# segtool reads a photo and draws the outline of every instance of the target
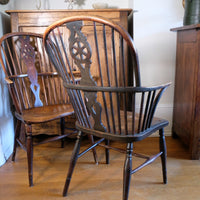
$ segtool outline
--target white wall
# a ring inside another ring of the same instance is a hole
[[[8,4],[5,5],[1,5],[0,3],[0,11],[2,11],[2,12],[6,10],[10,10],[14,9],[15,1],[16,0],[10,0]]]
[[[81,7],[84,9],[92,9],[92,4],[96,2],[107,2],[110,7],[127,8],[128,6],[128,0],[122,0],[124,1],[118,0],[84,0],[84,5]],[[41,9],[49,8],[50,9],[67,9],[67,3],[65,3],[65,0],[41,0]],[[15,9],[36,9],[36,5],[39,0],[13,0],[15,5]],[[77,5],[75,5],[74,7],[76,10],[77,6]]]
[[[171,133],[171,127],[173,107],[174,82],[175,72],[176,44],[176,33],[170,31],[170,29],[175,27],[182,26],[183,20],[184,9],[182,6],[182,1],[166,0],[153,0],[149,1],[143,0],[134,0],[134,10],[139,11],[134,14],[134,38],[138,52],[139,56],[141,73],[142,85],[154,85],[168,82],[172,82],[171,86],[168,89],[161,100],[158,109],[157,115],[165,118],[169,120],[170,124],[167,128],[165,132]]]

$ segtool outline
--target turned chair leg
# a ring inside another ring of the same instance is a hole
[[[15,161],[16,152],[17,144],[18,144],[17,139],[19,138],[21,129],[21,122],[22,121],[18,120],[17,121],[15,132],[14,144],[12,156],[12,161]]]
[[[27,125],[26,127],[27,141],[27,152],[28,168],[29,184],[29,186],[33,186],[33,148],[32,133],[32,129],[31,125]]]
[[[61,131],[61,135],[64,135],[65,133],[65,118],[63,117],[61,118],[60,119],[60,125]],[[64,148],[64,143],[65,139],[63,139],[65,138],[61,139],[61,148]]]
[[[75,144],[74,149],[72,154],[69,168],[66,180],[63,192],[63,196],[67,196],[67,194],[68,190],[72,175],[73,172],[77,161],[79,152],[80,150],[80,146],[83,135],[81,131],[80,130],[77,136],[77,139]]]
[[[167,157],[166,144],[164,133],[164,129],[160,129],[159,131],[160,137],[160,151],[163,152],[161,156],[162,167],[163,177],[163,181],[165,185],[167,182],[167,172],[166,161]]]
[[[132,168],[132,157],[133,147],[133,143],[128,143],[127,146],[127,152],[125,161],[124,166],[123,183],[123,200],[128,200],[129,190],[131,178]]]

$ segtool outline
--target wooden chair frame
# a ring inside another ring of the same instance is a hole
[[[64,144],[64,138],[78,132],[73,128],[69,128],[65,127],[65,118],[73,115],[74,111],[67,94],[66,90],[63,86],[62,80],[58,75],[54,68],[49,61],[43,46],[43,42],[42,35],[33,33],[19,32],[9,33],[3,36],[0,40],[0,62],[5,74],[5,78],[15,110],[14,115],[16,119],[16,123],[14,145],[12,160],[15,161],[16,150],[18,143],[27,153],[28,167],[29,185],[33,187],[33,146],[61,139],[63,148]],[[58,129],[55,134],[36,143],[33,140],[34,134],[32,129],[34,124],[45,124],[43,123],[54,121],[60,119],[60,128],[61,134],[57,133]]]
[[[170,83],[163,85],[152,87],[141,87],[138,58],[133,41],[125,29],[110,20],[94,16],[72,16],[56,22],[47,28],[44,35],[44,41],[47,52],[60,76],[62,77],[65,88],[66,87],[77,117],[76,128],[81,132],[79,132],[72,156],[65,185],[63,192],[63,196],[67,195],[68,190],[73,171],[78,158],[98,145],[102,146],[106,148],[106,163],[109,163],[109,149],[118,150],[119,152],[126,153],[126,157],[124,167],[123,196],[123,200],[127,200],[128,198],[131,175],[161,156],[163,173],[163,182],[167,184],[166,155],[166,147],[164,133],[164,129],[168,124],[167,120],[154,117],[157,105],[163,93],[170,84]],[[160,137],[160,148],[158,153],[151,157],[133,153],[133,143],[143,140],[157,131],[159,131]],[[80,146],[83,133],[100,138],[91,147],[80,153]],[[145,162],[136,168],[132,170],[132,156],[138,156],[145,159]],[[126,150],[111,147],[109,141],[116,141],[128,144]],[[70,58],[71,58],[80,72],[81,79],[78,85],[76,79],[73,75],[73,67]],[[126,81],[127,71],[127,66],[132,64],[133,77],[132,85]],[[91,35],[86,35],[85,26],[89,26]],[[128,52],[133,62],[127,62]],[[64,29],[69,32],[68,35],[61,31]],[[131,102],[131,108],[128,107],[128,102]],[[119,58],[119,63],[117,63],[117,55]],[[100,53],[100,46],[103,50]],[[91,37],[94,38],[91,43]],[[101,143],[105,140],[105,144]]]

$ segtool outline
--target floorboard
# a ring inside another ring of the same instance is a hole
[[[124,154],[120,154],[114,151],[110,151],[110,164],[106,166],[105,161],[104,149],[100,147],[97,149],[99,161],[99,165],[94,164],[94,160],[91,152],[89,152],[78,160],[72,179],[67,198],[62,196],[62,192],[74,143],[74,140],[66,141],[65,147],[62,149],[59,142],[55,142],[38,146],[34,150],[34,162],[33,173],[34,187],[28,187],[27,165],[26,154],[22,149],[18,148],[15,163],[9,159],[6,164],[0,168],[0,199],[15,200],[83,200],[122,200],[122,181]],[[134,200],[200,200],[200,160],[190,160],[189,155],[187,150],[178,139],[174,139],[167,137],[167,141],[168,157],[167,161],[168,173],[168,185],[162,184],[162,176],[160,159],[158,159],[152,164],[144,168],[132,176],[129,199]],[[158,138],[155,137],[136,143],[134,147],[134,151],[149,154],[156,153],[158,148]],[[133,165],[140,164],[140,159],[134,157]],[[87,145],[87,141],[83,140],[83,148]],[[120,144],[114,142],[114,145],[119,146]]]

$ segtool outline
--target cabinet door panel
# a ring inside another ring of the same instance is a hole
[[[175,122],[181,127],[184,127],[185,131],[189,133],[190,133],[193,120],[194,120],[194,114],[195,100],[194,95],[195,97],[196,79],[196,63],[197,58],[195,53],[196,49],[194,44],[193,43],[189,43],[182,45],[182,43],[177,47],[179,48],[177,58],[176,78],[175,85],[176,89],[175,96],[175,105],[174,110],[175,108],[174,118]]]

